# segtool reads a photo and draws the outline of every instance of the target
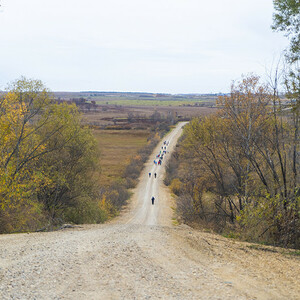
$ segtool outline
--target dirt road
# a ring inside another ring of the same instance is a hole
[[[282,254],[280,249],[269,247],[260,247],[227,239],[213,234],[194,230],[184,225],[172,226],[172,200],[167,189],[163,185],[166,160],[171,153],[166,153],[162,166],[154,165],[152,156],[147,164],[129,205],[118,218],[107,224],[101,225],[87,225],[73,229],[67,229],[55,232],[8,235],[0,235],[0,299],[300,299],[300,259]],[[170,141],[167,151],[171,152],[181,131],[180,126],[164,139]],[[150,204],[152,195],[156,198],[154,207]],[[152,155],[154,156],[161,150],[160,144]],[[156,171],[157,178],[152,177]]]

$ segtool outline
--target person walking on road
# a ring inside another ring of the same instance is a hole
[[[154,175],[155,179],[157,175],[155,172]]]
[[[154,196],[152,196],[151,201],[152,201],[152,205],[154,205],[154,200],[155,200]]]
[[[149,172],[149,179],[151,176],[151,172]]]

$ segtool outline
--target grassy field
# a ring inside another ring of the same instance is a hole
[[[159,112],[165,119],[170,115],[176,115],[180,116],[184,118],[188,118],[199,117],[211,114],[216,112],[217,108],[204,107],[196,106],[158,106],[160,107],[152,106],[133,106],[129,107],[123,106],[118,106],[110,105],[112,106],[107,105],[105,111],[101,108],[96,111],[85,111],[82,116],[83,116],[83,124],[87,125],[106,126],[110,125],[114,125],[113,119],[128,118],[129,114],[133,114],[135,116],[139,116],[148,118],[156,112]]]
[[[101,170],[101,183],[105,185],[109,184],[118,179],[121,178],[121,175],[125,167],[128,163],[131,157],[135,155],[140,148],[147,144],[147,139],[149,135],[149,130],[93,130],[93,133],[98,142],[101,153],[100,160]]]
[[[177,95],[167,94],[145,93],[111,92],[56,92],[53,94],[56,99],[71,101],[69,100],[81,99],[89,103],[94,102],[99,105],[107,105],[130,106],[151,106],[155,107],[168,106],[188,106],[203,105],[210,106],[215,105],[217,99],[220,94],[179,94]]]
[[[136,99],[128,100],[129,99],[124,100],[118,99],[119,100],[100,101],[96,101],[97,104],[102,105],[106,103],[110,105],[131,106],[176,106],[193,105],[197,104],[199,105],[208,102],[202,99],[188,100],[143,100],[145,99],[141,100]]]

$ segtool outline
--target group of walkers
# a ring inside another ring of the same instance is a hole
[[[156,155],[156,157],[154,161],[154,164],[157,165],[161,165],[165,154],[167,153],[167,146],[169,145],[169,141],[164,141],[163,146],[162,146],[160,151],[158,155]]]
[[[156,178],[157,177],[157,173],[154,173],[154,177]],[[151,172],[149,172],[149,179],[151,176]]]
[[[158,155],[156,155],[156,157],[154,161],[154,164],[160,166],[162,163],[164,156],[165,154],[166,156],[167,150],[167,146],[169,145],[169,141],[164,141],[163,146],[162,146],[160,151]],[[155,198],[153,195],[151,199],[152,205],[154,205]],[[157,173],[154,173],[154,178],[158,177],[157,176]],[[151,172],[149,172],[149,179],[151,176]]]

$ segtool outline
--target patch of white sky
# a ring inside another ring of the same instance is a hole
[[[229,90],[231,81],[239,78],[242,73],[254,72],[263,75],[267,66],[287,45],[288,41],[282,35],[271,30],[273,8],[272,0],[147,0],[87,0],[83,1],[73,0],[0,0],[2,4],[0,18],[0,89],[8,82],[22,75],[43,80],[50,89],[74,91],[87,90],[164,92],[175,93],[194,93],[225,92]]]

